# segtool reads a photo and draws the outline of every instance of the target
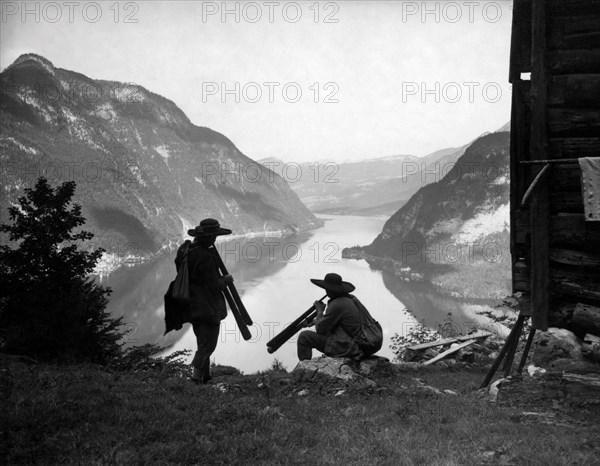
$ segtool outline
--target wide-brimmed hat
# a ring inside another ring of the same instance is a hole
[[[201,221],[200,224],[193,229],[188,229],[188,235],[195,237],[210,236],[214,236],[227,235],[233,232],[229,229],[221,228],[219,222],[214,219],[208,218]]]
[[[341,275],[334,273],[329,273],[325,275],[324,280],[316,279],[310,279],[311,282],[316,285],[327,290],[330,290],[334,292],[343,294],[352,292],[356,288],[353,284],[343,281]]]

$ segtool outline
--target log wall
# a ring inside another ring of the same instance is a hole
[[[522,164],[521,161],[563,159],[576,160],[581,157],[600,156],[600,0],[514,0],[510,76],[513,89],[511,125],[511,249],[513,264],[513,291],[526,293],[534,328],[545,330],[549,325],[569,328],[582,336],[584,332],[598,334],[598,328],[586,329],[579,312],[573,321],[574,310],[584,306],[588,313],[600,312],[600,225],[585,221],[579,163],[553,163],[526,206],[521,206],[522,197],[544,164]],[[523,81],[523,73],[530,73],[531,81]]]

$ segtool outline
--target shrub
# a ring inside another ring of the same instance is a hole
[[[8,208],[11,224],[0,225],[0,232],[7,234],[9,241],[17,244],[14,250],[7,245],[0,245],[0,351],[28,356],[38,360],[62,362],[81,362],[86,361],[104,364],[121,356],[122,318],[114,318],[105,310],[111,290],[88,278],[103,252],[101,248],[88,252],[79,250],[77,245],[92,238],[93,234],[87,231],[71,232],[85,223],[79,204],[70,205],[76,184],[70,180],[54,190],[42,176],[33,189],[25,189],[25,196],[18,198],[19,205]]]
[[[415,326],[410,329],[406,335],[400,335],[396,332],[391,338],[392,343],[390,347],[395,356],[395,361],[397,362],[406,360],[409,355],[408,354],[407,348],[414,345],[431,342],[438,340],[441,335],[427,326],[424,321],[422,321],[415,324]]]

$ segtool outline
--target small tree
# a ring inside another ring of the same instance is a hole
[[[18,198],[19,206],[8,208],[12,225],[0,224],[0,232],[8,233],[9,241],[17,243],[16,249],[0,244],[0,351],[25,355],[41,360],[66,362],[89,361],[105,364],[121,354],[122,318],[114,318],[105,310],[111,290],[98,284],[89,277],[102,253],[102,248],[87,252],[79,250],[77,243],[92,239],[93,234],[87,231],[71,232],[85,223],[79,204],[70,205],[76,186],[74,181],[65,182],[54,190],[42,176],[33,189],[25,189],[25,196]]]

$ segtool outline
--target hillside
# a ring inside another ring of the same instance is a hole
[[[501,297],[509,292],[510,266],[509,231],[509,148],[510,136],[508,132],[497,132],[480,137],[468,147],[464,154],[440,181],[423,187],[400,209],[387,221],[380,235],[368,246],[344,250],[344,257],[371,257],[374,265],[392,270],[399,275],[424,278],[455,294],[472,297]]]
[[[215,375],[215,385],[198,386],[183,377],[165,375],[160,369],[122,371],[96,366],[50,366],[3,362],[3,375],[0,392],[6,401],[0,417],[0,454],[6,464],[148,464],[357,465],[544,465],[597,465],[599,428],[597,409],[590,412],[574,404],[574,397],[565,395],[563,386],[553,397],[540,397],[535,385],[527,396],[504,397],[501,390],[497,404],[488,401],[487,393],[475,390],[485,375],[486,366],[461,364],[443,368],[444,362],[432,366],[394,365],[388,373],[374,377],[375,387],[355,388],[341,381],[325,383],[297,382],[292,374],[278,370],[249,375]]]
[[[256,163],[238,150],[227,137],[211,129],[194,125],[173,102],[138,85],[92,79],[76,72],[58,68],[42,56],[27,54],[20,57],[0,74],[2,97],[0,108],[2,114],[0,144],[3,172],[0,208],[4,217],[8,205],[13,204],[26,187],[31,187],[40,175],[46,176],[53,185],[69,180],[77,182],[75,201],[82,205],[87,229],[93,232],[98,245],[119,256],[142,256],[171,248],[180,242],[186,231],[205,217],[217,218],[237,235],[250,234],[286,234],[315,227],[320,223],[291,190],[285,180]]]

